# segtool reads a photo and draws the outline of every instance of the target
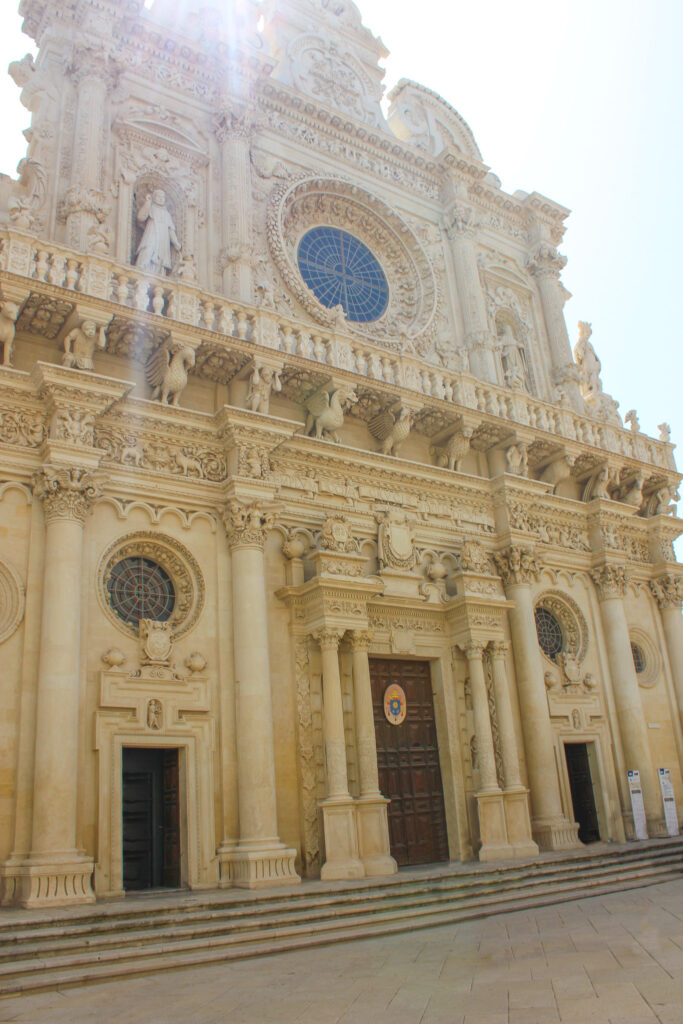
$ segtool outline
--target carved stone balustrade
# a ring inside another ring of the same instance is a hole
[[[326,332],[263,308],[251,306],[209,293],[190,280],[153,277],[101,255],[87,254],[51,243],[38,243],[30,234],[0,230],[0,282],[16,289],[17,283],[35,282],[29,302],[42,294],[65,304],[64,321],[76,296],[109,302],[109,314],[121,319],[121,306],[135,313],[135,321],[160,326],[162,321],[174,321],[198,330],[209,346],[253,353],[254,345],[284,353],[296,365],[318,363],[367,378],[379,391],[389,388],[394,396],[399,389],[423,395],[426,405],[452,409],[453,419],[467,410],[474,411],[503,431],[513,422],[532,438],[540,432],[571,443],[578,453],[583,445],[666,470],[675,470],[671,444],[554,406],[531,396],[437,367],[414,355],[386,349],[354,333]],[[21,315],[16,329],[30,330],[30,324],[22,325]]]

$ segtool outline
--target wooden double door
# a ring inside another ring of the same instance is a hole
[[[180,843],[178,750],[161,748],[123,748],[123,883],[125,891],[165,887],[174,888],[180,886]]]
[[[428,662],[371,658],[370,667],[380,791],[389,799],[388,814],[391,852],[399,865],[432,863],[449,859],[444,800],[431,683],[430,669]],[[390,724],[385,715],[384,697],[387,687],[396,683],[405,691],[407,710],[405,720],[399,725]]]

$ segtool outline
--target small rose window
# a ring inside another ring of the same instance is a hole
[[[564,646],[562,628],[557,618],[546,607],[536,607],[535,614],[535,623],[539,645],[544,654],[550,659],[554,661],[558,654],[562,652]]]
[[[118,617],[127,624],[136,628],[141,619],[151,619],[159,621],[166,621],[171,617],[175,604],[175,590],[170,577],[161,565],[151,559],[140,556],[131,556],[122,559],[113,566],[106,583],[108,599],[111,607]]]

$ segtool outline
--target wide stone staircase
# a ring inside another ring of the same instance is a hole
[[[304,882],[301,887],[263,891],[159,892],[128,897],[123,901],[57,910],[0,910],[0,995],[67,987],[199,965],[205,965],[443,925],[503,912],[531,908],[673,880],[683,875],[683,838],[618,845],[599,844],[566,854],[546,854],[538,859],[497,865],[453,864],[401,870],[394,878],[339,883]]]

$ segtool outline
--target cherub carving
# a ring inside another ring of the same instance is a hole
[[[371,433],[381,444],[380,451],[384,454],[398,455],[399,448],[409,435],[412,424],[412,418],[413,414],[410,409],[398,403],[388,408],[379,412],[369,421],[368,426]]]
[[[177,405],[181,394],[187,384],[189,371],[195,364],[195,351],[184,342],[175,342],[169,338],[150,358],[147,364],[146,371],[147,382],[153,389],[151,399],[158,400],[163,404]]]
[[[310,436],[314,436],[318,439],[330,439],[337,443],[341,443],[341,437],[338,430],[343,425],[345,411],[348,406],[358,401],[356,394],[350,386],[344,385],[338,387],[331,381],[311,394],[304,402],[304,406],[307,411],[307,416],[304,432]]]
[[[282,390],[282,386],[279,374],[279,370],[265,366],[257,362],[254,366],[250,379],[246,402],[247,408],[254,412],[258,412],[265,415],[269,414],[269,403],[272,391],[278,393]]]
[[[69,410],[60,409],[56,412],[51,425],[51,436],[55,439],[77,444],[90,445],[94,444],[94,432],[95,418],[93,414],[87,411]]]
[[[20,308],[17,303],[7,300],[2,300],[0,303],[0,342],[3,348],[3,352],[2,365],[11,365],[13,358],[14,341],[16,329],[16,321],[19,314]]]
[[[63,341],[64,353],[62,360],[63,366],[84,370],[90,370],[94,368],[93,357],[96,349],[105,350],[107,341],[105,331],[105,326],[99,326],[92,320],[86,319],[68,333]]]

